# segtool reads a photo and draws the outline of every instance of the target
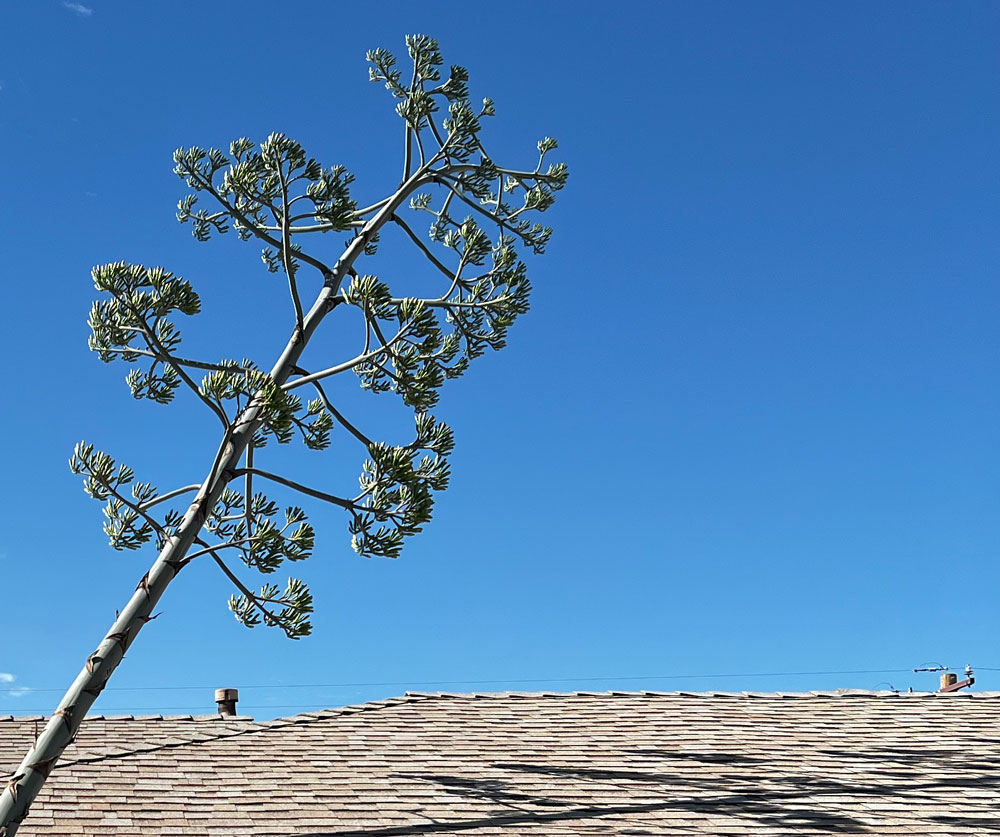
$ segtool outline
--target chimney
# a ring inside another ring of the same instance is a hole
[[[224,718],[236,717],[237,714],[236,707],[239,697],[238,690],[231,688],[215,689],[215,700],[217,704],[219,715]]]
[[[941,673],[940,680],[940,691],[944,691],[956,684],[958,679],[956,673],[952,672]]]

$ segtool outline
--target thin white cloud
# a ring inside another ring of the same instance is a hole
[[[94,14],[94,10],[80,3],[64,1],[62,4],[64,8],[69,10],[81,17],[89,17]]]
[[[17,698],[21,697],[32,692],[32,688],[20,686],[17,687],[1,690],[10,697]],[[15,675],[5,672],[0,672],[0,684],[8,685],[13,683],[18,679]]]

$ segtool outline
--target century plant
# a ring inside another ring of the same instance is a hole
[[[504,346],[510,325],[527,310],[530,285],[517,249],[542,253],[552,230],[533,219],[550,207],[568,178],[565,164],[547,162],[556,140],[542,139],[533,165],[512,169],[494,161],[481,142],[481,126],[495,111],[491,99],[471,102],[466,69],[453,65],[445,78],[438,43],[425,35],[405,38],[410,60],[404,72],[387,49],[369,51],[370,79],[387,87],[404,122],[401,183],[387,195],[361,208],[351,195],[353,176],[342,166],[323,167],[292,139],[276,132],[259,144],[238,138],[227,149],[180,148],[174,154],[175,171],[191,191],[178,204],[177,216],[200,242],[233,229],[242,240],[261,242],[265,270],[284,275],[290,304],[290,335],[269,369],[249,359],[193,360],[181,351],[180,322],[201,312],[200,297],[191,283],[163,268],[115,261],[92,269],[99,298],[90,310],[90,347],[102,361],[129,364],[126,380],[134,398],[166,404],[185,389],[219,421],[221,440],[202,482],[162,491],[150,482],[138,482],[131,467],[81,441],[69,461],[90,496],[104,503],[104,529],[114,550],[134,550],[154,543],[159,553],[0,795],[0,837],[13,837],[29,806],[172,580],[193,560],[211,560],[235,587],[228,606],[245,626],[275,626],[293,640],[310,634],[313,597],[302,580],[256,585],[243,579],[248,570],[270,577],[287,563],[308,559],[314,548],[314,530],[299,506],[281,507],[265,493],[271,483],[344,510],[354,550],[363,556],[398,557],[405,541],[431,520],[435,493],[447,488],[453,433],[432,415],[443,381],[461,376],[475,357]],[[361,452],[359,488],[353,496],[337,496],[266,468],[264,448],[300,440],[309,450],[325,450],[336,433],[355,440]],[[327,392],[330,379],[350,373],[371,393],[395,392],[413,412],[415,429],[403,445],[376,440],[334,403]],[[403,295],[388,281],[361,267],[391,230],[411,245],[430,276],[421,296]],[[303,359],[313,336],[337,312],[360,323],[358,351],[346,360]]]

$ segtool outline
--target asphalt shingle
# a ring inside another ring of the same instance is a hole
[[[399,837],[406,835],[729,835],[871,834],[888,835],[1000,835],[1000,693],[894,695],[890,693],[710,694],[614,693],[459,695],[410,694],[401,698],[263,722],[182,717],[88,718],[19,831],[19,837],[84,834],[141,837],[176,835],[254,835],[258,837]],[[11,773],[35,732],[36,720],[0,717],[0,768]]]

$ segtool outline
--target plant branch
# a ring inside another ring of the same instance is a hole
[[[361,354],[350,360],[338,365],[313,373],[304,376],[283,384],[281,388],[286,391],[350,370],[362,363],[368,362],[389,349],[403,337],[411,323],[406,323],[394,337],[394,338],[378,348]]]
[[[237,371],[245,368],[240,366],[228,366],[221,364],[211,363],[183,358],[172,355],[164,355],[145,349],[130,347],[123,349],[112,348],[104,350],[109,353],[124,354],[132,353],[191,368],[207,371],[219,371],[226,372]],[[145,336],[141,327],[132,329]]]
[[[461,183],[447,176],[440,179],[445,184],[454,195],[474,210],[489,219],[494,223],[501,225],[506,224],[506,219],[497,214],[486,209],[469,198],[460,187]]]
[[[359,219],[368,214],[381,208],[391,200],[391,198],[386,198],[362,209],[357,210],[352,214],[359,218]]]
[[[176,489],[154,498],[146,503],[140,504],[139,508],[145,510],[175,497],[191,491],[197,491],[200,487],[199,483]]]
[[[199,539],[198,543],[206,545],[206,549],[201,554],[210,554],[215,562],[235,587],[264,614],[266,618],[271,620],[275,626],[285,627],[286,623],[281,620],[280,616],[269,610],[262,603],[258,596],[248,589],[222,559],[216,553],[216,548],[210,547]]]
[[[254,460],[254,441],[252,437],[247,446],[245,456],[246,467],[245,484],[245,494],[244,503],[246,532],[249,537],[253,531],[252,526],[253,515],[251,508],[252,496],[252,483]]]
[[[217,191],[211,181],[197,175],[191,175],[202,183],[204,190],[208,192],[235,218],[255,235],[277,249],[281,250],[281,242],[265,233],[261,227],[234,206],[228,203]],[[321,271],[325,276],[332,274],[331,268],[319,260],[300,251],[297,255],[300,259]]]
[[[410,239],[421,251],[432,264],[441,272],[450,279],[453,279],[455,275],[453,271],[449,270],[430,250],[426,245],[404,221],[399,216],[394,214],[391,219],[396,224],[405,232]]]
[[[369,449],[373,446],[374,442],[362,433],[358,428],[339,412],[329,399],[319,381],[313,379],[312,384],[316,390],[327,411],[350,433],[367,448]]]
[[[433,135],[439,146],[439,151],[444,151],[447,142],[444,140],[439,131],[432,116],[428,118],[428,125]]]
[[[141,313],[129,300],[122,298],[118,293],[113,293],[116,299],[129,309],[140,325],[138,327],[150,350],[172,366],[178,375],[203,403],[213,411],[225,428],[229,427],[229,419],[224,410],[205,396],[187,373],[184,368],[173,360],[172,356],[160,342]]]
[[[350,509],[354,506],[349,500],[310,488],[294,481],[256,468],[241,468],[234,472],[234,477],[252,474],[285,486],[311,497],[322,500],[345,509]]]
[[[303,324],[303,310],[296,283],[294,262],[290,254],[290,238],[288,212],[288,191],[284,171],[279,161],[278,169],[282,195],[281,232],[282,258],[294,307],[297,329],[301,331]]]

